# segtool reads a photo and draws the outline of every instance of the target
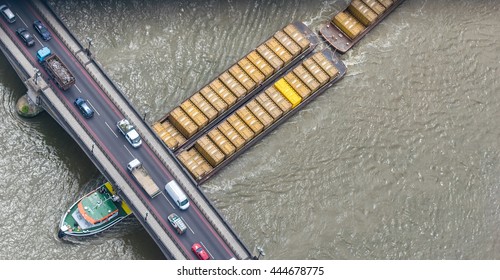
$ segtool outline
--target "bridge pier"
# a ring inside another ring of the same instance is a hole
[[[38,82],[40,72],[36,70],[35,77],[32,79],[30,78],[25,81],[25,84],[27,88],[27,93],[17,100],[16,106],[17,112],[20,116],[28,118],[35,117],[44,110],[41,106],[39,96],[41,91],[40,86]]]

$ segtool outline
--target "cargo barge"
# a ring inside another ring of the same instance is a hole
[[[320,42],[319,37],[302,22],[296,22],[288,25],[275,33],[265,41],[213,80],[205,85],[191,96],[152,125],[153,130],[166,146],[174,152],[192,144],[201,135],[212,129],[214,125],[229,115],[281,75],[311,53]]]
[[[292,68],[287,71],[276,81],[267,87],[263,88],[231,114],[220,120],[208,131],[199,136],[196,141],[176,151],[175,155],[197,183],[200,184],[207,180],[241,154],[246,151],[281,124],[344,76],[347,69],[334,52],[328,49],[312,54]]]
[[[341,53],[345,53],[364,37],[369,31],[377,25],[398,6],[405,0],[353,0],[346,9],[334,16],[332,20],[319,31],[321,35],[330,45]]]

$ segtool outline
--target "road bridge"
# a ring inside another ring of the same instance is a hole
[[[142,116],[127,99],[125,95],[109,77],[90,52],[64,24],[44,1],[37,0],[31,1],[10,1],[6,3],[18,18],[15,23],[0,20],[0,48],[20,78],[26,85],[31,101],[44,108],[74,139],[104,176],[119,190],[119,194],[131,207],[135,215],[168,259],[196,259],[190,247],[194,243],[201,243],[206,249],[212,259],[250,259],[254,257],[224,218],[211,203],[168,149],[160,142]],[[125,167],[134,158],[139,159],[148,170],[151,176],[158,186],[163,186],[171,180],[176,180],[190,197],[191,205],[187,211],[177,209],[162,187],[162,194],[151,199],[132,177]],[[61,58],[76,78],[76,84],[64,92],[58,88],[38,62],[36,56],[36,51],[44,46],[48,47]],[[143,139],[143,145],[135,150],[116,129],[116,122],[124,118],[130,119]],[[167,217],[170,213],[176,213],[184,219],[189,229],[185,235],[178,235],[168,222]],[[73,103],[78,96],[89,101],[96,113],[92,119],[85,119]],[[32,22],[39,19],[52,33],[52,39],[46,42],[32,29]],[[15,33],[18,27],[26,27],[35,38],[35,46],[27,47]],[[37,79],[38,72],[42,75]]]

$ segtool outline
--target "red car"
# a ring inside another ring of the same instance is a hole
[[[192,246],[192,250],[200,260],[207,260],[209,259],[209,255],[208,254],[202,246],[198,243],[194,243]]]

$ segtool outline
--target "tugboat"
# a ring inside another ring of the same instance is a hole
[[[117,196],[115,191],[110,183],[106,182],[91,192],[82,197],[67,210],[62,217],[58,234],[59,239],[65,236],[90,236],[101,232],[116,224],[131,214],[132,212],[128,205]]]

